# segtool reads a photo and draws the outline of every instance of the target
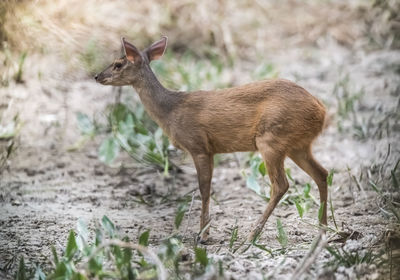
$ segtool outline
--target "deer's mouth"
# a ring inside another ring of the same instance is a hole
[[[94,77],[96,81],[97,82],[103,85],[107,85],[111,84],[112,81],[111,77],[102,75],[103,74],[99,74]]]
[[[100,80],[97,80],[97,82],[103,85],[107,85],[111,84],[112,81],[111,78],[104,78]]]

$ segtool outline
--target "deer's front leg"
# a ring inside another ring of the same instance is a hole
[[[213,155],[205,154],[201,154],[197,155],[193,155],[193,158],[197,172],[200,192],[201,193],[202,205],[200,225],[200,230],[204,230],[205,225],[206,227],[210,220],[209,215],[210,189],[213,170]],[[209,228],[207,228],[200,237],[200,242],[203,243],[207,240],[209,233]]]

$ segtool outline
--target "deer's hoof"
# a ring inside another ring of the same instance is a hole
[[[204,245],[209,245],[216,244],[218,241],[217,240],[210,237],[211,238],[200,238],[198,242],[199,244]]]
[[[255,235],[253,232],[251,233],[250,234],[247,238],[247,242],[251,242],[250,243],[254,241],[255,237]]]
[[[251,243],[257,240],[260,235],[262,230],[263,229],[258,226],[250,233],[250,234],[247,239],[247,241]]]
[[[200,238],[199,241],[199,243],[203,245],[207,245],[208,241],[208,239],[206,239]]]
[[[204,234],[201,236],[199,236],[197,242],[203,245],[211,244],[210,243],[210,241],[209,234]]]

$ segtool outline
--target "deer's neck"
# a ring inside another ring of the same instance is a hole
[[[138,79],[133,86],[139,95],[140,99],[146,110],[155,122],[164,129],[168,134],[168,121],[170,115],[178,104],[182,96],[182,94],[178,92],[171,91],[165,88],[158,80],[155,75],[149,67],[144,67],[141,74]]]

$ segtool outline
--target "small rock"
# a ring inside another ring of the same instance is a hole
[[[16,206],[20,206],[22,203],[18,200],[13,200],[12,202],[11,200],[11,205]]]
[[[88,153],[85,155],[89,158],[96,159],[98,158],[98,155],[96,153],[92,152]]]
[[[104,175],[104,172],[102,170],[96,169],[94,171],[94,175],[96,176],[100,176]]]
[[[32,169],[26,168],[25,167],[24,172],[29,176],[34,176],[36,173],[36,171]]]
[[[122,188],[126,186],[130,186],[131,184],[131,182],[127,180],[123,180],[113,186],[116,188]]]

